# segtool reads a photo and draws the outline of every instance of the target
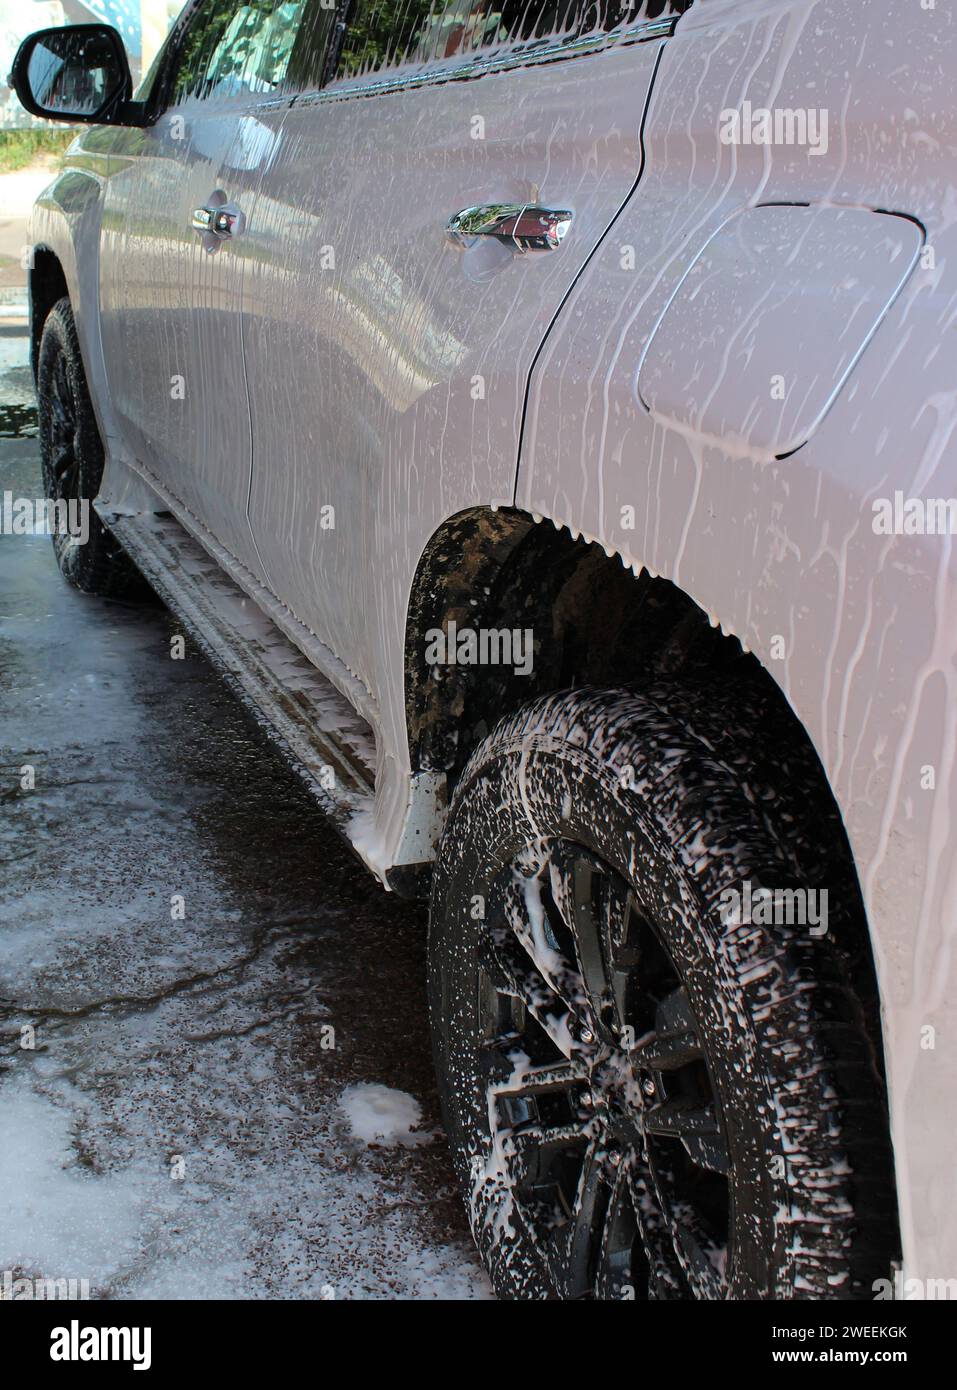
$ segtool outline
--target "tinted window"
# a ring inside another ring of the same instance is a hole
[[[177,56],[173,101],[178,102],[189,96],[219,99],[247,95],[273,95],[291,89],[320,84],[334,18],[334,10],[318,0],[207,0],[193,18]]]
[[[348,29],[338,63],[337,76],[347,76],[409,62],[423,62],[563,33],[583,33],[670,14],[677,14],[688,8],[692,0],[584,0],[353,0]]]

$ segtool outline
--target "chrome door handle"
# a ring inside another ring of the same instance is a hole
[[[208,234],[219,240],[231,239],[241,234],[245,226],[245,220],[242,211],[234,203],[226,203],[217,207],[203,206],[195,209],[192,214],[191,225],[194,230],[204,235]]]
[[[447,225],[447,232],[452,241],[461,246],[468,247],[479,237],[490,237],[512,245],[520,252],[554,250],[559,247],[573,219],[573,211],[552,209],[532,204],[485,204],[465,209],[453,215]]]

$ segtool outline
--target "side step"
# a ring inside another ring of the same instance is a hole
[[[375,741],[371,728],[354,707],[173,517],[167,514],[107,515],[102,516],[153,588],[182,623],[185,629],[279,748],[337,827],[351,840],[348,824],[358,812],[372,813],[375,778]]]

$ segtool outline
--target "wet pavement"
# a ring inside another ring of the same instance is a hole
[[[438,1120],[425,1009],[425,912],[382,891],[340,842],[286,766],[189,642],[185,661],[170,659],[176,621],[161,607],[131,608],[79,595],[59,578],[48,536],[2,536],[0,550],[0,1274],[88,1280],[92,1297],[379,1298],[489,1297],[488,1287],[472,1248]],[[39,472],[29,407],[25,325],[0,324],[0,494],[39,496]],[[367,1093],[387,1117],[376,1127],[362,1107]]]

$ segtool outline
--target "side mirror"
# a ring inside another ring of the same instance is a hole
[[[51,119],[94,124],[116,122],[120,108],[131,99],[132,84],[128,60],[122,40],[116,29],[103,24],[85,24],[41,30],[27,37],[20,46],[13,63],[10,82],[21,104],[30,114]]]

